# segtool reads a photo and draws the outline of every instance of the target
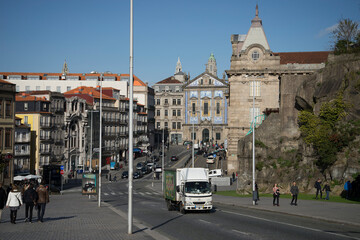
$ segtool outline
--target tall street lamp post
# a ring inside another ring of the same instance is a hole
[[[98,201],[98,207],[101,207],[101,182],[102,159],[102,85],[103,73],[101,73],[100,80],[100,121],[99,144],[99,184]]]

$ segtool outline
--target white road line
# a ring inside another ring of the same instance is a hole
[[[123,192],[119,192],[119,195],[124,195],[124,193]]]
[[[257,217],[249,215],[237,213],[226,211],[222,210],[222,212],[228,213],[251,218],[256,219],[273,223],[281,224],[293,227],[304,229],[317,232],[325,233],[337,236],[343,237],[360,240],[360,238],[358,238],[341,234],[329,232],[323,230],[311,228],[293,224],[281,222],[273,220],[265,219],[266,218]]]
[[[105,197],[106,196],[110,195],[108,193],[104,193]]]
[[[208,224],[213,224],[211,222],[200,219],[198,220],[200,221]]]
[[[143,196],[145,195],[145,193],[141,192],[138,193]]]
[[[251,236],[251,233],[243,232],[238,230],[232,229],[232,231],[245,235],[249,236],[250,234]]]
[[[152,193],[148,192],[144,192],[148,195],[152,195]]]
[[[115,192],[111,192],[112,195],[116,195],[116,193]]]

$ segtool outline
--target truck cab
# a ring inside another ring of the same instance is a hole
[[[165,171],[165,191],[164,193],[167,204],[168,210],[179,209],[181,213],[185,213],[187,211],[210,211],[212,208],[212,196],[211,185],[209,179],[208,169],[204,168],[180,168],[171,170],[167,169]]]

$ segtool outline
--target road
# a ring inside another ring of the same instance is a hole
[[[217,204],[214,206],[214,210],[210,213],[188,213],[183,215],[176,211],[168,211],[164,200],[161,193],[153,187],[155,183],[159,187],[159,180],[153,180],[150,173],[143,178],[134,181],[133,194],[133,210],[134,222],[139,225],[141,230],[154,233],[154,238],[159,239],[230,239],[360,239],[360,230],[353,226],[344,225],[284,214],[256,210]],[[126,179],[116,182],[103,184],[103,201],[114,209],[125,216],[127,215],[128,187]],[[177,162],[170,162],[169,157],[173,154],[181,154],[182,148],[172,148],[167,154],[166,163],[166,167],[170,167],[180,165],[189,157],[187,153]],[[199,158],[196,162],[195,166],[203,164],[204,159]]]

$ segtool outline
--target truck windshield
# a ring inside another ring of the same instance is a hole
[[[204,193],[211,193],[211,188],[210,183],[206,182],[188,182],[186,183],[185,184],[185,193],[199,194]]]

